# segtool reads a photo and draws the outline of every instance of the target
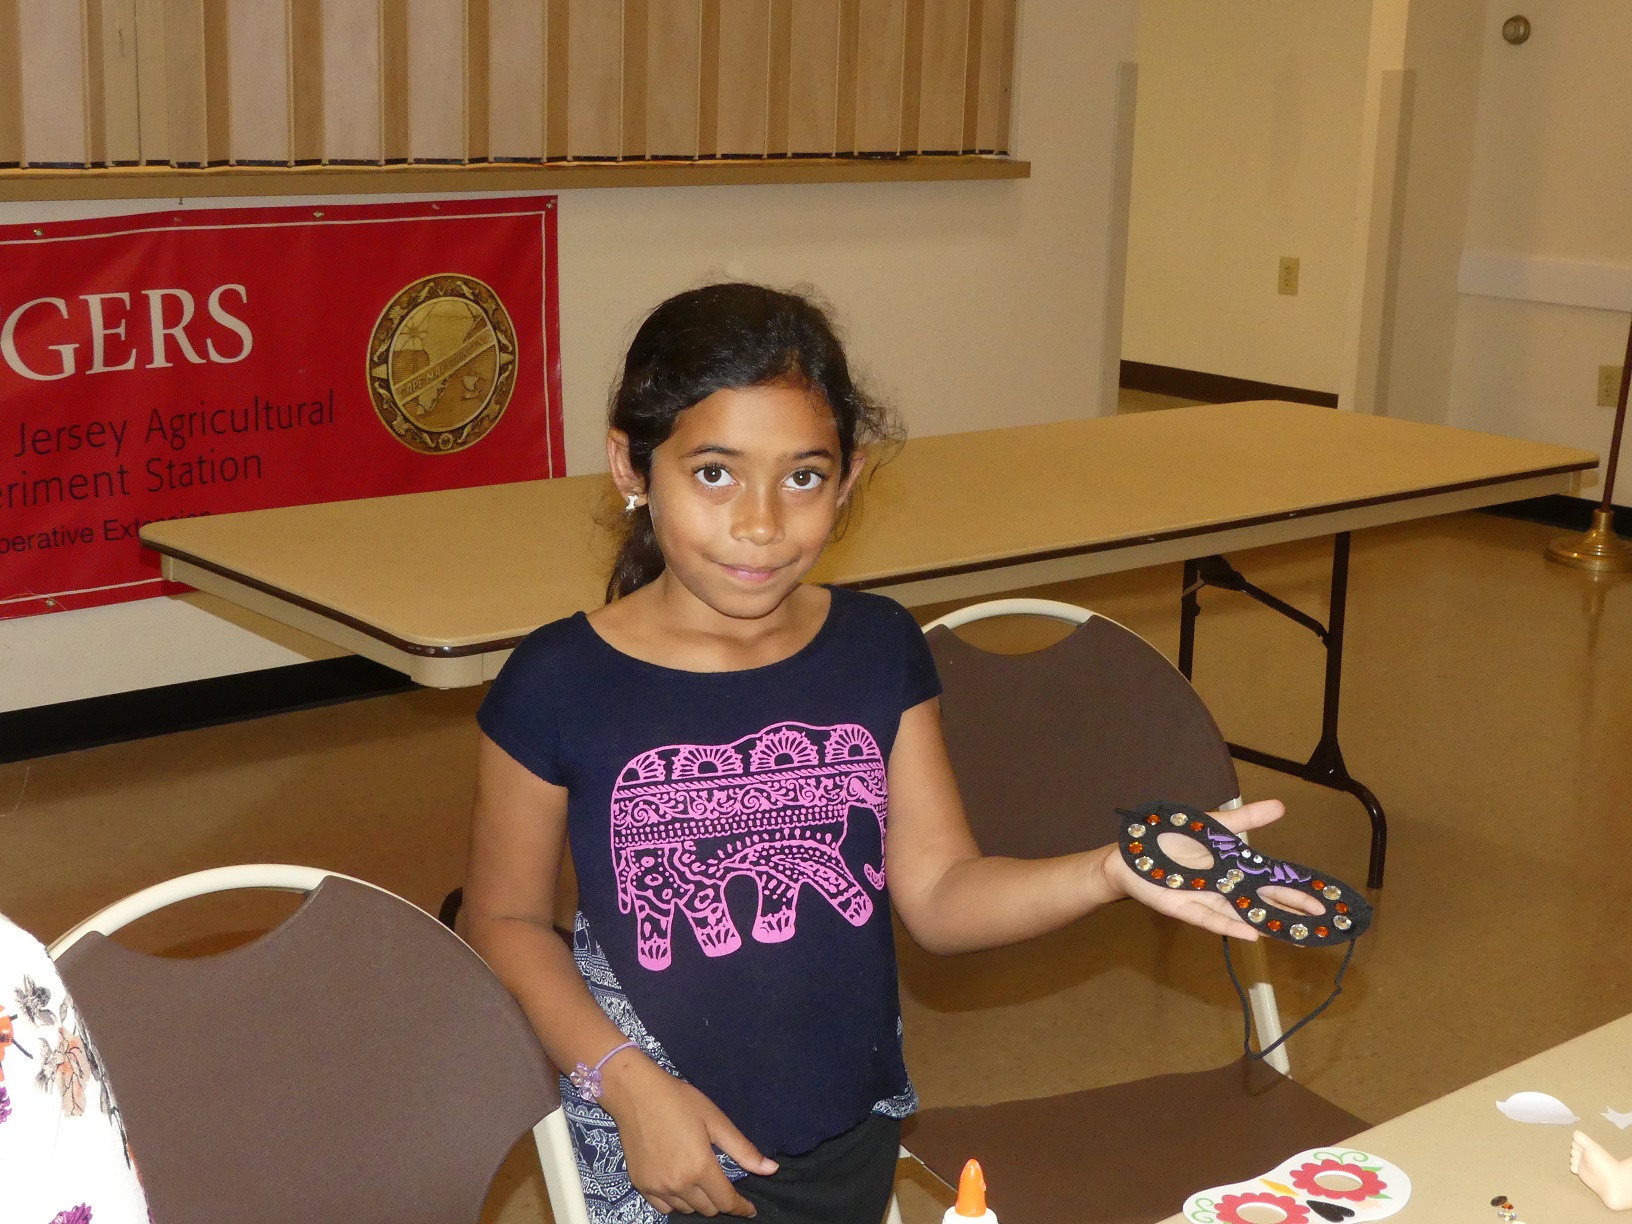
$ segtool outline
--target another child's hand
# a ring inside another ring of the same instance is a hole
[[[1115,846],[1108,847],[1101,864],[1109,886],[1152,909],[1214,933],[1254,941],[1260,932],[1238,916],[1237,911],[1227,898],[1213,891],[1172,890],[1153,883],[1131,870]],[[1279,800],[1260,800],[1229,811],[1215,811],[1209,814],[1235,833],[1246,832],[1269,824],[1283,816],[1285,808]],[[1190,868],[1205,869],[1212,865],[1211,855],[1201,846],[1187,838],[1175,839],[1173,846],[1163,846],[1173,859]],[[1322,912],[1314,900],[1294,891],[1270,889],[1271,899],[1287,908],[1309,913]]]
[[[718,1164],[713,1150],[716,1146],[752,1174],[773,1174],[778,1166],[762,1154],[707,1097],[692,1086],[672,1076],[643,1055],[633,1052],[609,1065],[603,1105],[617,1123],[632,1184],[660,1213],[755,1216],[755,1207],[739,1194]]]

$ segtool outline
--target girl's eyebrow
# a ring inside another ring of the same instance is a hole
[[[680,459],[689,459],[704,455],[717,455],[732,458],[743,457],[744,451],[716,443],[704,443],[680,455]],[[779,457],[782,461],[800,461],[817,458],[835,459],[834,453],[830,448],[821,447],[784,455]]]

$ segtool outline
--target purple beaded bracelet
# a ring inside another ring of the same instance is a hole
[[[613,1056],[626,1049],[638,1048],[634,1040],[627,1040],[610,1050],[593,1068],[582,1062],[578,1062],[568,1078],[583,1100],[592,1103],[600,1099],[604,1092],[601,1074],[601,1069]]]

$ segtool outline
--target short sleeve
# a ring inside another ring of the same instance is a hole
[[[897,604],[896,608],[902,636],[902,656],[904,660],[903,690],[901,708],[903,712],[942,694],[942,686],[935,662],[921,629],[909,611]]]
[[[558,786],[567,785],[561,758],[560,710],[569,681],[564,651],[567,622],[557,622],[533,632],[513,652],[500,671],[477,712],[477,722],[483,732],[504,751],[540,779]]]

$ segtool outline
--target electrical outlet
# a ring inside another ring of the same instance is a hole
[[[1300,262],[1298,257],[1280,257],[1277,284],[1277,292],[1282,295],[1297,295],[1299,291],[1299,278]]]
[[[1612,408],[1617,406],[1624,367],[1601,365],[1598,369],[1597,394],[1596,401],[1598,406]]]

